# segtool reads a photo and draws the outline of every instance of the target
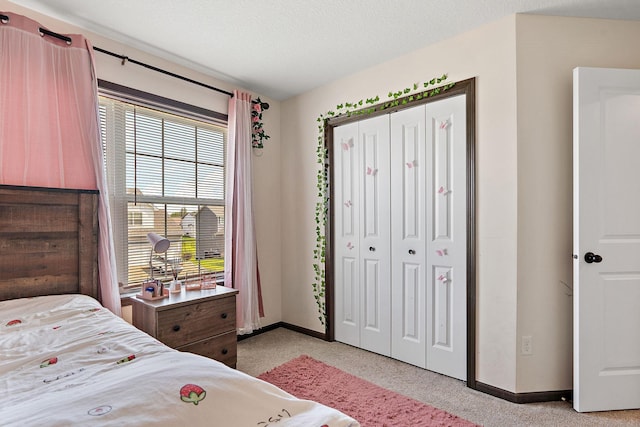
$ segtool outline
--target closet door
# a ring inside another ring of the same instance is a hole
[[[336,340],[382,354],[462,380],[466,377],[466,98],[462,95],[334,128],[334,230],[335,336]]]
[[[427,190],[427,275],[427,369],[466,381],[466,191],[466,97],[461,95],[426,104]]]
[[[361,206],[359,185],[360,177],[358,173],[360,169],[359,158],[359,127],[359,123],[355,122],[334,128],[333,149],[333,175],[334,179],[333,190],[334,253],[335,313],[335,339],[341,342],[355,346],[360,346],[360,302],[361,298],[360,285],[360,246],[359,241],[360,215],[359,211]]]
[[[390,307],[390,229],[389,197],[390,192],[389,175],[389,118],[385,115],[334,128],[334,227],[334,240],[335,326],[334,330],[336,340],[384,355],[390,355],[390,334],[391,330]]]
[[[426,364],[426,253],[426,176],[429,165],[426,161],[425,132],[425,105],[401,111],[390,115],[392,148],[391,153],[391,200],[392,268],[392,357],[425,368]]]
[[[390,172],[390,159],[389,116],[384,115],[359,122],[360,161],[358,167],[358,173],[360,177],[360,243],[361,325],[361,348],[381,354],[389,356],[391,346],[390,289]]]

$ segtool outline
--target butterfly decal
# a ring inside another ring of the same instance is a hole
[[[438,190],[438,194],[445,195],[451,192],[451,190],[448,190],[446,189],[442,186],[440,186]]]
[[[405,165],[410,169],[416,166],[417,166],[417,162],[418,161],[414,160],[410,162],[405,163],[407,164]]]
[[[347,151],[354,146],[353,140],[349,140],[348,142],[342,142],[341,145],[343,150],[346,151]]]
[[[368,166],[367,169],[367,175],[375,176],[377,174],[378,170],[377,168],[372,168]]]
[[[448,277],[446,275],[442,275],[442,274],[436,279],[442,282],[443,283],[445,283],[449,281]]]
[[[441,122],[440,123],[439,128],[442,130],[447,129],[449,127],[450,123],[448,119]]]

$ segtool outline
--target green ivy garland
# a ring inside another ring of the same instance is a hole
[[[330,111],[318,117],[317,159],[319,169],[317,173],[317,195],[318,199],[315,210],[316,234],[316,243],[313,253],[313,267],[314,271],[313,294],[318,307],[319,319],[322,325],[326,325],[325,287],[326,283],[325,260],[325,247],[326,241],[325,230],[327,221],[329,196],[328,179],[329,168],[328,161],[328,151],[325,146],[325,129],[328,119],[339,116],[365,115],[406,104],[436,95],[453,87],[456,83],[450,83],[443,86],[426,89],[444,82],[448,76],[444,74],[440,77],[433,78],[421,84],[415,82],[411,88],[388,93],[388,100],[380,105],[373,106],[381,100],[379,96],[355,102],[347,102],[337,105],[335,111]]]

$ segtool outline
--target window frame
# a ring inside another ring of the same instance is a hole
[[[117,147],[107,143],[104,160],[106,174],[108,182],[114,241],[115,248],[122,248],[116,251],[116,263],[118,267],[118,277],[121,293],[126,293],[138,288],[139,284],[128,284],[128,270],[129,258],[128,253],[130,220],[128,206],[131,202],[170,205],[225,206],[225,197],[224,192],[222,199],[200,198],[189,198],[166,196],[127,194],[126,173],[114,173],[115,164],[126,165],[126,147]],[[98,79],[98,92],[99,96],[168,114],[176,116],[180,119],[193,120],[219,127],[224,128],[223,177],[223,192],[226,185],[225,181],[227,139],[228,133],[228,115],[221,113],[110,82]],[[113,126],[115,122],[112,117],[110,122],[107,117],[107,125]],[[117,129],[110,129],[109,132],[115,133]],[[165,211],[165,229],[167,217]],[[116,223],[123,226],[116,228]]]

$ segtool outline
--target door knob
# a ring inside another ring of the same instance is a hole
[[[409,254],[414,255],[416,253],[415,250],[411,249],[408,251]]]
[[[592,252],[588,252],[584,255],[584,259],[586,263],[599,263],[602,261],[602,257],[599,255],[595,254]]]
[[[369,251],[374,252],[375,252],[376,248],[375,250],[375,247],[371,246],[369,247]]]

